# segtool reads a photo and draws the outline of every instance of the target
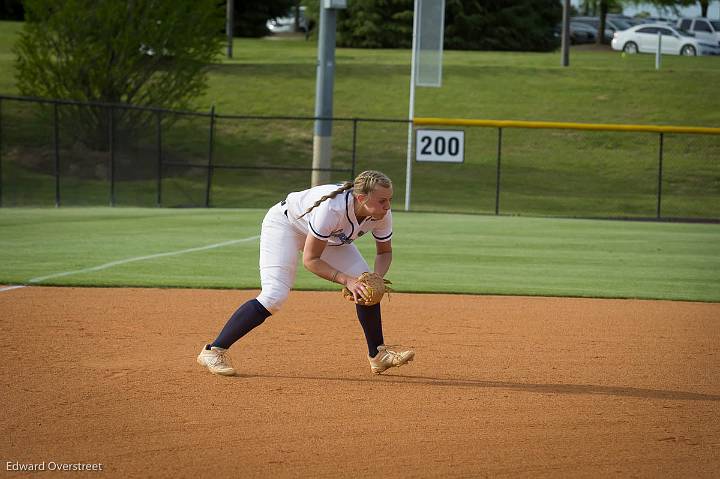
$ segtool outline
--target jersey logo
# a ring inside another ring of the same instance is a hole
[[[342,231],[344,230],[341,229],[331,232],[330,236],[336,238],[343,244],[349,244],[353,242],[353,239],[347,237],[347,235]]]

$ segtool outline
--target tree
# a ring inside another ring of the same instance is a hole
[[[337,45],[347,47],[372,48],[406,48],[411,47],[413,23],[413,0],[356,0],[348,3],[348,8],[339,12],[337,24]]]
[[[108,0],[100,2],[93,0],[25,0],[26,21],[16,46],[16,73],[18,89],[22,94],[31,96],[183,109],[206,88],[208,64],[221,52],[224,10],[216,0]],[[105,148],[108,117],[104,110],[97,108],[62,108],[62,115],[73,115],[72,120],[84,143],[95,148]],[[118,109],[117,125],[128,127],[141,125],[147,118],[136,111]]]
[[[596,44],[606,44],[607,40],[605,39],[606,19],[608,11],[608,3],[614,0],[599,0],[599,24],[598,31],[596,39]]]
[[[477,50],[509,50],[548,51],[557,47],[558,41],[554,36],[553,29],[560,20],[562,8],[558,0],[520,0],[513,2],[498,0],[446,0],[445,23],[445,47],[452,49]],[[337,42],[339,46],[370,48],[407,48],[411,46],[413,23],[413,0],[352,0],[346,10],[341,10],[338,16],[337,33]],[[304,0],[304,4],[308,6],[308,15],[316,15],[317,0]]]
[[[708,7],[709,9],[710,0],[699,0],[698,4],[699,3],[701,7],[701,16],[706,17],[707,17]]]
[[[636,5],[642,3],[649,3],[659,8],[668,8],[672,9],[679,6],[684,7],[696,5],[699,5],[701,9],[701,16],[707,17],[708,8],[712,0],[629,0],[629,3],[632,3]]]
[[[23,20],[24,16],[24,9],[21,0],[3,0],[0,3],[0,20]]]
[[[547,51],[557,48],[560,42],[554,35],[554,28],[562,19],[562,4],[555,0],[519,0],[512,2],[500,0],[469,1],[463,0],[446,0],[445,45],[451,49],[478,50]]]
[[[608,44],[604,34],[606,26],[606,18],[608,13],[622,13],[622,3],[626,3],[628,1],[618,0],[591,0],[584,2],[593,4],[593,8],[599,8],[599,14],[598,12],[600,23],[599,22],[598,34],[596,40],[596,44]]]

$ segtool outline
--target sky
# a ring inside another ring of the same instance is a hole
[[[626,7],[623,12],[625,15],[632,16],[643,11],[648,12],[653,16],[664,16],[673,15],[669,12],[660,12],[653,6],[649,4],[641,4],[636,7]],[[720,19],[720,1],[714,0],[716,1],[711,1],[708,11],[708,18],[715,19]],[[701,12],[699,4],[693,7],[688,7],[681,9],[681,16],[688,17],[693,17],[700,16]],[[571,0],[571,4],[575,6],[579,6],[580,0]]]

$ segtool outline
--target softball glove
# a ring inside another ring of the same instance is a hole
[[[389,294],[392,290],[388,285],[392,283],[378,274],[366,272],[359,276],[357,280],[365,285],[369,293],[369,297],[367,299],[359,298],[357,304],[368,306],[371,306],[379,303],[382,299],[385,293]],[[355,302],[352,293],[345,287],[343,287],[342,292],[344,298],[352,302]]]

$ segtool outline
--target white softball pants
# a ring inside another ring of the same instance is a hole
[[[270,313],[276,313],[287,299],[295,281],[299,257],[304,248],[306,235],[296,229],[284,214],[284,208],[278,203],[269,210],[262,223],[260,242],[260,253],[259,264],[262,290],[257,299]],[[353,243],[340,246],[327,246],[320,257],[334,268],[346,274],[356,277],[363,273],[370,270],[367,263]]]

